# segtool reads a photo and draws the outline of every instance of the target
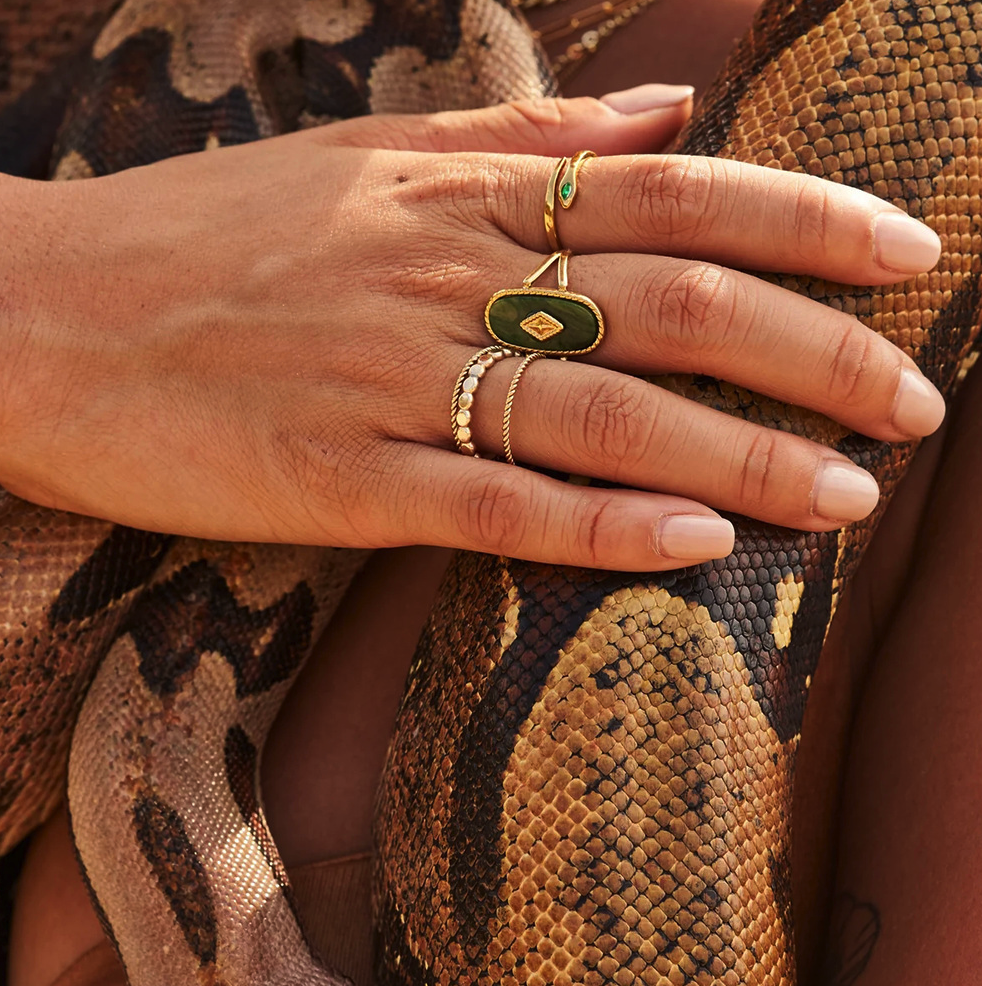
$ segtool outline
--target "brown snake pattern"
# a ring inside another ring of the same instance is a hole
[[[376,921],[379,979],[388,984],[773,984],[794,982],[788,869],[790,781],[804,703],[835,601],[875,527],[876,517],[839,535],[801,535],[742,522],[734,555],[720,562],[655,576],[564,570],[480,555],[460,555],[448,576],[413,666],[383,778],[377,812]],[[133,984],[332,982],[307,954],[254,786],[263,738],[285,690],[359,563],[358,552],[209,544],[148,534],[38,509],[6,495],[0,502],[3,649],[0,654],[0,852],[39,823],[62,794],[70,740],[69,796],[73,827],[86,876]],[[50,161],[58,178],[100,174],[158,158],[369,111],[473,105],[548,88],[540,59],[506,9],[491,0],[418,4],[228,1],[204,10],[193,0],[77,4],[66,21],[59,6],[0,1],[0,168],[35,175]],[[979,326],[979,145],[981,2],[945,4],[923,0],[768,1],[683,139],[682,149],[804,171],[873,191],[933,226],[945,248],[938,268],[905,284],[870,290],[779,276],[778,282],[852,313],[902,347],[947,392],[966,366]],[[912,453],[853,435],[820,417],[707,378],[659,381],[711,406],[833,445],[873,472],[888,496]]]

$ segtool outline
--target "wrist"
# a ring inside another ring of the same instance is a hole
[[[23,470],[24,433],[38,407],[41,394],[41,358],[46,349],[42,338],[48,333],[44,327],[52,322],[48,310],[53,288],[59,281],[56,271],[54,237],[56,230],[53,189],[48,183],[0,175],[0,214],[3,218],[4,235],[0,243],[0,405],[0,484],[5,485]]]

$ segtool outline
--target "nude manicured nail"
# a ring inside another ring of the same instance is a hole
[[[921,437],[931,434],[940,426],[945,414],[945,402],[943,397],[931,383],[919,372],[908,368],[902,371],[892,417],[893,426],[903,434],[913,437]]]
[[[874,232],[874,255],[877,262],[882,266],[896,272],[908,274],[927,271],[934,267],[940,257],[941,245],[938,236],[923,223],[899,213],[882,213],[875,219]]]
[[[826,461],[817,474],[812,495],[811,513],[830,520],[853,521],[866,517],[875,507],[879,498],[879,491],[876,482],[868,472],[854,465],[836,461]]]
[[[601,102],[618,112],[627,115],[637,114],[656,109],[679,105],[692,97],[695,89],[689,85],[673,85],[650,83],[630,89],[606,94],[601,97]]]
[[[663,516],[656,530],[656,541],[659,552],[665,557],[706,560],[728,556],[734,548],[734,528],[730,522],[722,518],[699,515],[680,515]]]

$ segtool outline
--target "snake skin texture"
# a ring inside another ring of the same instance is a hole
[[[795,979],[789,872],[791,778],[804,704],[830,616],[880,515],[840,533],[804,535],[742,522],[731,558],[658,576],[577,571],[462,553],[450,570],[415,659],[383,777],[377,810],[376,929],[379,980],[387,986],[449,984],[792,984]],[[194,542],[41,510],[5,494],[0,499],[0,602],[4,631],[0,667],[0,853],[45,819],[68,785],[73,833],[94,901],[135,985],[338,983],[310,954],[293,913],[287,881],[264,821],[256,783],[263,741],[280,701],[364,556],[360,552]],[[13,173],[84,177],[362,113],[463,107],[551,91],[542,57],[508,9],[492,0],[406,4],[365,0],[296,2],[156,0],[62,4],[0,1],[0,167]],[[982,81],[976,32],[982,29],[982,5],[905,0],[768,2],[684,136],[681,149],[807,172],[867,189],[926,221],[942,238],[944,253],[934,272],[872,292],[793,277],[775,281],[853,314],[903,348],[945,392],[967,367],[979,325],[980,209],[977,129]],[[913,451],[852,435],[824,418],[703,377],[658,381],[713,407],[832,445],[875,473],[887,500]]]

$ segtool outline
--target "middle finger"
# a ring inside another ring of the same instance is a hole
[[[581,360],[632,374],[694,373],[711,375],[787,403],[815,410],[862,434],[889,441],[907,440],[934,432],[943,418],[946,406],[941,395],[901,350],[851,316],[757,277],[710,263],[634,254],[600,254],[572,256],[569,266],[569,290],[591,298],[604,314],[608,329],[599,347]],[[461,326],[453,335],[457,341],[478,346],[492,342],[483,329],[481,311],[493,291],[512,287],[520,291],[521,278],[542,259],[532,252],[511,248],[488,256],[488,276],[459,282],[454,322]]]
[[[943,397],[900,349],[850,315],[748,274],[707,263],[636,255],[575,256],[570,263],[570,289],[602,302],[610,329],[588,361],[629,373],[658,374],[679,372],[711,375],[787,403],[813,409],[863,434],[889,441],[907,440],[934,432],[946,413]]]

